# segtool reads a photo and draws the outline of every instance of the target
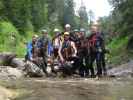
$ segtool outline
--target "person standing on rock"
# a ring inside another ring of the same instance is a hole
[[[90,37],[89,43],[90,45],[90,62],[89,67],[92,68],[93,68],[93,63],[96,59],[97,71],[97,76],[100,77],[104,74],[105,76],[107,73],[105,63],[105,58],[104,53],[105,55],[104,50],[105,52],[105,46],[103,37],[101,36],[101,32],[98,31],[98,27],[96,26],[92,26],[91,30],[92,34]]]
[[[45,69],[47,66],[47,60],[50,55],[51,55],[51,50],[52,52],[51,48],[52,49],[51,45],[51,41],[49,36],[48,35],[48,31],[44,29],[45,30],[40,31],[42,32],[42,35],[39,39],[37,44],[38,44],[40,51],[40,56],[43,58],[44,64]]]
[[[97,59],[98,63],[97,62],[98,66],[101,66],[102,71],[102,75],[106,76],[107,74],[107,72],[105,60],[105,53],[110,53],[106,50],[105,46],[105,42],[103,36],[101,32],[97,32],[96,46],[96,51],[97,57],[98,61]]]
[[[79,58],[80,63],[80,67],[79,72],[81,77],[88,77],[89,76],[88,61],[88,49],[86,48],[88,48],[87,44],[87,40],[85,34],[86,30],[85,32],[85,29],[81,28],[79,33],[79,37],[78,41],[77,48],[78,53],[77,54]]]

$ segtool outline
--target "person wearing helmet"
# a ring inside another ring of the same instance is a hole
[[[76,42],[77,52],[78,52],[77,55],[79,58],[79,63],[80,61],[79,65],[80,63],[79,73],[81,77],[88,77],[89,73],[89,72],[86,66],[87,66],[86,63],[86,59],[88,54],[87,49],[88,46],[87,45],[86,38],[84,34],[85,34],[85,30],[84,29],[80,29],[80,32],[77,33],[77,37],[78,37]]]
[[[33,60],[35,56],[35,48],[37,48],[37,43],[38,35],[33,35],[32,37],[32,41],[30,41],[27,45],[27,53],[25,57],[25,61],[30,60],[28,61],[33,61]]]
[[[103,58],[105,58],[104,54],[105,46],[103,37],[101,36],[101,32],[99,31],[97,26],[92,26],[91,29],[92,34],[89,40],[90,48],[90,53],[91,51],[90,56],[90,63],[89,67],[92,68],[93,68],[93,64],[96,59],[97,71],[97,76],[100,77],[102,76],[102,74],[106,75],[107,73],[105,63],[105,59]]]
[[[76,62],[77,58],[76,60],[77,50],[74,42],[70,40],[70,33],[69,32],[65,32],[64,35],[64,40],[61,45],[58,52],[61,62],[63,65],[67,63],[69,61],[74,61],[73,65],[72,66],[72,67],[69,72],[71,73],[72,72],[73,73],[78,66],[77,61]]]
[[[83,38],[85,37],[85,30],[86,29],[82,28],[80,30],[80,37]]]
[[[58,50],[63,40],[59,29],[54,29],[54,36],[52,41],[53,45],[53,49],[54,57],[55,60],[58,59]]]
[[[79,37],[79,30],[78,29],[74,29],[71,36],[71,40],[75,42],[76,43]]]
[[[70,40],[74,42],[75,42],[75,36],[74,32],[71,31],[71,25],[70,24],[66,24],[65,27],[64,33],[65,32],[69,32],[70,34]]]
[[[47,67],[47,60],[50,55],[51,55],[52,49],[51,41],[48,35],[48,31],[44,29],[41,31],[42,35],[39,39],[38,42],[38,43],[40,51],[40,55],[43,59],[44,64],[43,68],[44,67],[43,69],[46,74],[46,70],[45,70]]]
[[[70,24],[66,24],[65,27],[65,32],[69,32],[70,34],[71,30],[71,25]]]

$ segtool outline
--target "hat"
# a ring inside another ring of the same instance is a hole
[[[69,32],[65,32],[64,35],[70,35],[70,33]]]
[[[38,38],[38,35],[34,34],[36,35],[33,35],[33,38]]]
[[[86,29],[82,28],[81,27],[80,32],[85,32],[85,30]]]
[[[78,29],[74,29],[74,32],[79,32],[79,30]]]
[[[70,24],[66,24],[65,27],[66,28],[70,28],[72,26]]]
[[[56,28],[55,27],[54,32],[59,32],[60,30]]]
[[[41,31],[41,32],[46,33],[48,32],[46,31],[48,30],[44,29],[42,30]]]

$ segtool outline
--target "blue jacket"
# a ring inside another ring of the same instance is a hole
[[[33,46],[31,40],[27,45],[27,54],[29,61],[32,57],[32,50]]]
[[[51,56],[53,51],[53,47],[51,42],[49,40],[48,45],[48,55]]]
[[[52,43],[49,38],[45,38],[43,37],[41,38],[37,41],[37,45],[39,49],[40,48],[44,47],[44,46],[47,42],[48,46],[47,47],[49,48],[46,48],[48,54],[50,57],[53,51],[53,47]]]

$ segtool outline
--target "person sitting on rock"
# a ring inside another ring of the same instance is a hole
[[[65,32],[64,35],[64,40],[60,46],[59,49],[58,53],[60,58],[63,70],[65,73],[65,74],[69,74],[70,75],[77,69],[78,65],[78,63],[76,62],[78,62],[76,58],[78,56],[76,56],[77,54],[77,50],[74,42],[70,40],[70,33],[69,32]],[[67,62],[70,62],[73,61],[73,63],[71,67],[71,68],[65,64],[67,64]]]
[[[37,48],[37,43],[38,35],[33,35],[32,40],[33,41],[30,41],[27,45],[27,53],[25,57],[25,61],[30,60],[28,61],[33,61],[33,59],[36,55],[35,52],[35,48]]]

